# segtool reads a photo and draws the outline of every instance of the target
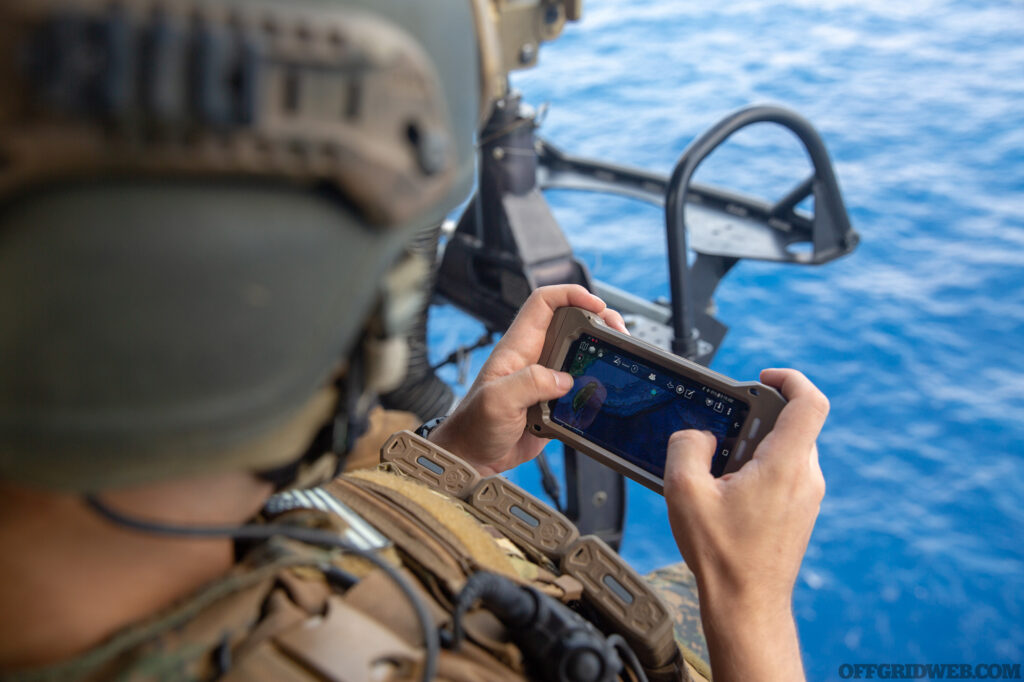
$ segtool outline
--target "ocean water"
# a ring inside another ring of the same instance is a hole
[[[833,410],[819,442],[828,491],[796,588],[794,602],[808,674],[814,680],[839,679],[838,665],[851,662],[975,663],[1024,661],[1024,32],[1024,4],[1016,0],[745,0],[717,3],[607,0],[586,3],[584,19],[542,49],[539,67],[514,78],[530,104],[551,103],[540,134],[567,151],[668,173],[688,141],[732,109],[754,102],[775,102],[799,111],[817,126],[829,148],[861,244],[851,257],[812,268],[742,261],[716,293],[720,319],[732,327],[712,367],[737,378],[754,378],[763,366],[795,366],[807,374],[830,396]],[[668,293],[662,214],[656,208],[624,199],[554,191],[548,197],[574,248],[596,277],[651,299]],[[806,174],[808,164],[792,137],[780,130],[760,125],[738,135],[703,166],[697,180],[775,198]],[[660,497],[630,483],[624,556],[643,572],[678,560]],[[434,308],[430,334],[436,359],[479,336],[481,326],[447,305]],[[510,477],[539,492],[537,467],[527,464]],[[477,370],[487,353],[477,352],[471,370]]]

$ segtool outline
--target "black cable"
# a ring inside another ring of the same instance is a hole
[[[500,129],[478,141],[476,147],[480,149],[502,137],[506,136],[518,129],[525,126],[529,126],[536,127],[534,118],[517,118]]]
[[[462,624],[462,620],[466,612],[481,599],[506,627],[517,628],[527,626],[537,613],[538,607],[531,593],[510,580],[499,575],[483,571],[479,571],[470,576],[456,598],[452,618],[452,633],[448,648],[458,649],[465,636]]]
[[[430,367],[431,371],[436,371],[444,366],[458,362],[464,356],[474,351],[492,344],[494,339],[494,334],[489,331],[485,331],[477,341],[470,345],[459,347],[438,363]]]
[[[623,668],[623,662],[615,646],[627,647],[624,640],[607,638],[592,624],[564,604],[532,587],[524,587],[503,576],[481,571],[471,575],[455,598],[452,619],[452,630],[445,647],[456,649],[464,639],[463,619],[467,611],[478,602],[504,625],[512,641],[518,648],[526,665],[526,674],[529,679],[550,682],[612,682]],[[643,669],[639,668],[638,682],[646,682]]]
[[[428,682],[436,676],[440,646],[440,638],[429,611],[421,598],[410,584],[395,568],[372,553],[353,546],[342,538],[328,531],[277,524],[260,525],[248,524],[237,526],[182,526],[133,518],[112,509],[93,495],[86,495],[85,502],[100,516],[114,524],[137,531],[152,534],[179,537],[216,538],[231,538],[237,540],[266,540],[279,535],[307,544],[336,548],[364,559],[383,571],[399,588],[412,604],[423,633],[426,652],[422,680]]]
[[[625,660],[626,664],[632,671],[636,677],[638,682],[649,682],[646,674],[635,653],[624,638],[618,634],[614,634],[608,637],[608,642],[613,645],[618,652]]]
[[[544,452],[541,452],[535,459],[540,470],[542,486],[545,492],[551,500],[557,511],[564,514],[565,512],[561,503],[561,490],[559,482],[552,470]]]

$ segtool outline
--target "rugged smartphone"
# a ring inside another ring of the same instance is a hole
[[[555,438],[663,495],[667,444],[672,432],[689,428],[710,431],[718,441],[710,472],[716,477],[738,470],[770,430],[787,401],[776,390],[758,382],[738,382],[650,344],[609,328],[597,315],[578,308],[558,308],[549,327],[539,364],[570,373],[574,379],[573,388],[562,398],[533,406],[527,413],[528,430],[538,436]]]

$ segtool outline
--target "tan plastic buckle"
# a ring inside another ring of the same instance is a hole
[[[381,449],[381,462],[390,464],[407,476],[423,483],[434,489],[463,500],[467,499],[483,479],[475,469],[463,460],[408,430],[403,430],[391,436]]]
[[[579,531],[569,519],[524,490],[502,478],[496,476],[486,478],[474,492],[469,502],[482,515],[514,538],[556,560],[562,557],[579,537]]]
[[[579,580],[589,603],[623,635],[634,649],[646,669],[668,668],[678,656],[671,619],[666,604],[618,554],[595,535],[580,537],[578,531],[569,519],[517,486],[498,476],[482,478],[471,465],[429,441],[409,431],[403,431],[393,435],[382,448],[381,461],[392,465],[403,473],[437,490],[468,502],[480,514],[515,540],[560,562],[562,572]]]
[[[432,487],[469,503],[478,514],[514,539],[556,561],[562,557],[579,535],[578,531],[569,519],[522,489],[497,476],[482,478],[472,466],[429,441],[409,431],[402,431],[392,436],[381,450],[381,461],[390,463],[405,474]]]
[[[560,569],[580,581],[589,600],[605,618],[615,623],[636,653],[643,665],[648,668],[658,668],[668,664],[677,653],[671,618],[666,604],[620,556],[598,537],[590,535],[579,538],[561,560]]]

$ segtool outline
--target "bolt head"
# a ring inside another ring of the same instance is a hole
[[[519,59],[521,64],[528,64],[533,62],[536,56],[537,50],[536,46],[532,43],[526,43],[520,48]]]

